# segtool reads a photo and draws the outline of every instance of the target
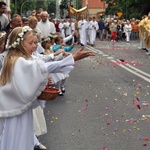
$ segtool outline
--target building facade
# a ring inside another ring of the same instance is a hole
[[[99,0],[82,0],[82,7],[85,7],[87,5],[88,6],[89,16],[90,17],[96,16],[94,17],[99,18],[101,13],[105,14],[106,9],[106,5],[105,1]]]

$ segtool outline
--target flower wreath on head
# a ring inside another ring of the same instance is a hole
[[[14,43],[13,43],[7,47],[10,49],[11,48],[16,48],[17,45],[19,45],[20,41],[23,41],[23,37],[25,34],[26,33],[29,31],[33,31],[32,30],[29,26],[25,26],[23,27],[22,28],[22,33],[21,31],[18,35],[18,39],[17,37],[16,41],[14,41]]]
[[[41,43],[49,41],[51,39],[48,37],[46,38],[42,38]]]
[[[1,32],[0,37],[0,39],[4,37],[6,34],[6,32]]]
[[[50,34],[47,36],[54,39],[58,37],[58,36],[54,34]]]

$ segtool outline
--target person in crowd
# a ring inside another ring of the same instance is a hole
[[[4,57],[6,54],[5,47],[7,35],[5,31],[1,31],[0,34],[0,73],[1,71],[1,70],[3,62]]]
[[[66,25],[65,21],[66,23],[65,19],[62,19],[59,24],[59,29],[62,36],[64,39],[66,37],[65,32],[65,26],[66,28],[65,23]]]
[[[41,44],[45,51],[44,52],[45,55],[48,55],[53,53],[54,55],[55,56],[56,56],[62,53],[65,57],[66,55],[67,57],[68,53],[66,53],[63,49],[59,50],[54,53],[52,49],[51,48],[51,39],[48,37],[43,37],[41,41]],[[61,59],[62,59],[62,58],[61,57]]]
[[[46,11],[42,11],[41,14],[41,20],[38,22],[37,27],[40,29],[42,33],[42,37],[48,36],[48,34],[53,33],[53,34],[56,33],[56,29],[54,23],[50,22],[48,18],[48,13]]]
[[[21,27],[22,25],[22,19],[20,15],[18,14],[14,14],[12,17],[11,21],[10,22],[7,26],[6,28],[6,32],[9,34],[13,29],[17,27]]]
[[[29,27],[36,31],[38,35],[39,42],[41,42],[42,34],[41,30],[37,27],[37,25],[38,21],[36,17],[32,16],[30,17],[29,18]]]
[[[111,30],[111,34],[112,40],[110,41],[115,42],[116,42],[117,34],[117,20],[114,20],[111,24],[110,26]]]
[[[29,24],[29,19],[26,17],[22,17],[22,26],[28,26]]]
[[[54,23],[56,30],[57,33],[60,33],[59,24],[60,24],[60,20],[58,19],[54,21]]]
[[[52,48],[53,52],[55,52],[59,50],[59,49],[63,49],[65,52],[69,52],[73,49],[74,45],[74,43],[68,46],[65,45],[64,40],[62,36],[57,36],[59,37],[55,38],[55,43]]]
[[[72,18],[70,21],[71,25],[71,34],[73,34],[72,41],[71,43],[73,43],[77,41],[77,38],[75,32],[76,32],[75,27],[75,22]],[[70,36],[70,35],[69,34],[69,36]]]
[[[144,24],[146,18],[148,17],[145,15],[143,17],[142,15],[142,20],[140,21],[138,25],[139,29],[139,35],[140,45],[139,49],[141,49],[145,51],[147,51],[145,43],[145,33],[144,26],[145,22]]]
[[[106,41],[110,41],[111,37],[110,24],[110,20],[106,20],[105,23],[105,27],[106,37]]]
[[[67,37],[72,34],[71,23],[71,19],[69,17],[66,22],[66,31],[65,29],[66,33],[66,37]],[[67,43],[67,45],[71,45],[72,44],[72,40],[69,40]]]
[[[139,32],[139,29],[137,20],[135,20],[132,24],[132,40],[138,40],[139,33],[138,35]]]
[[[43,8],[40,8],[36,11],[40,13],[43,12]]]
[[[144,26],[143,26],[145,33],[145,45],[147,52],[147,53],[145,54],[150,55],[150,13],[149,11],[147,18],[144,19]]]
[[[126,40],[129,44],[130,39],[130,35],[131,35],[132,28],[131,24],[129,20],[127,20],[127,22],[124,27],[125,32],[126,36]]]
[[[118,40],[122,41],[122,23],[119,19],[117,26],[117,34]]]
[[[36,32],[37,32],[38,39],[38,43],[37,52],[39,53],[43,53],[44,51],[44,50],[41,45],[42,34],[40,30],[37,26],[38,21],[36,17],[34,16],[30,16],[29,19],[29,27],[31,28]]]
[[[89,24],[90,34],[90,42],[91,46],[94,46],[96,38],[96,34],[99,28],[98,23],[99,22],[97,22],[95,17],[93,17]]]
[[[92,17],[89,17],[87,20],[87,35],[86,40],[87,38],[87,44],[90,45],[90,21],[92,21]]]
[[[80,39],[80,44],[83,46],[87,44],[87,38],[86,40],[87,34],[87,29],[88,25],[87,27],[87,21],[85,20],[83,15],[81,16],[79,17],[81,17],[79,21],[78,22],[79,35]]]
[[[36,17],[39,23],[40,19],[41,21],[41,16],[40,12],[36,12],[35,18]]]
[[[1,1],[0,4],[0,31],[6,31],[6,28],[9,23],[9,21],[8,17],[4,14],[6,10],[6,9],[7,6],[5,2]]]
[[[46,63],[39,59],[32,59],[31,55],[34,50],[35,52],[36,45],[35,41],[35,36],[31,28],[24,26],[26,27],[17,27],[13,29],[8,38],[8,50],[7,54],[4,59],[4,63],[2,67],[2,70],[0,74],[0,86],[1,84],[0,93],[1,93],[0,106],[0,149],[15,150],[32,150],[34,147],[34,132],[33,127],[32,108],[35,107],[35,103],[37,98],[45,87],[48,82],[48,73],[54,73],[67,71],[71,71],[74,67],[74,61],[82,59],[89,56],[94,56],[93,52],[89,51],[83,51],[83,49],[79,49],[74,55],[70,55],[60,61],[50,62]],[[5,94],[9,92],[11,94]],[[24,85],[22,88],[22,84]]]
[[[45,51],[44,52],[45,55],[54,54],[54,59],[52,61],[60,60],[69,55],[71,53],[66,52],[62,49],[60,49],[54,53],[52,49],[51,48],[51,39],[48,37],[43,37],[42,39],[42,43],[41,43],[43,48],[44,48]],[[64,84],[62,85],[63,82],[68,75],[66,74],[58,73],[56,74],[57,73],[49,75],[51,76],[53,85],[54,85],[59,88],[60,91],[59,96],[63,96],[64,90],[63,92],[62,86],[63,88]]]
[[[122,33],[122,41],[125,41],[126,40],[125,27],[126,22],[124,21],[123,20],[121,25],[123,26],[121,27]]]
[[[99,38],[102,42],[104,38],[104,33],[105,25],[101,18],[100,18],[98,22],[99,30],[98,28]]]
[[[38,104],[36,108],[35,106],[32,110],[33,114],[33,119],[34,135],[34,150],[45,150],[47,149],[46,146],[45,146],[39,141],[38,137],[42,135],[47,133],[47,127],[45,118],[43,110],[45,107],[46,101],[44,100],[36,100],[39,102],[39,106]],[[35,50],[36,51],[39,45],[38,46],[39,38],[39,37],[36,31],[35,30],[31,30],[33,31],[33,35],[36,35],[33,37],[35,37],[34,41],[35,45],[36,45]],[[48,84],[51,85],[51,79],[49,76],[48,80]],[[32,56],[32,58],[35,59],[35,56],[33,51]],[[38,58],[37,56],[36,60]],[[32,17],[34,17],[33,15]],[[40,57],[39,58],[40,60]]]
[[[31,12],[31,16],[36,16],[36,10],[34,10]]]
[[[0,54],[4,52],[5,46],[6,42],[5,44],[6,40],[6,32],[5,31],[1,31],[0,34]]]

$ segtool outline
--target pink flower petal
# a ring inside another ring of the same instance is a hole
[[[87,110],[87,108],[85,107],[83,107],[82,110]]]
[[[107,146],[106,148],[104,145],[103,150],[107,150]]]
[[[110,125],[110,121],[106,121],[106,124],[109,125]]]

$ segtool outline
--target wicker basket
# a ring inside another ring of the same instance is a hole
[[[47,87],[42,91],[41,95],[39,95],[37,99],[41,100],[45,100],[48,101],[53,100],[58,96],[59,92],[60,92],[58,88],[51,87]]]

